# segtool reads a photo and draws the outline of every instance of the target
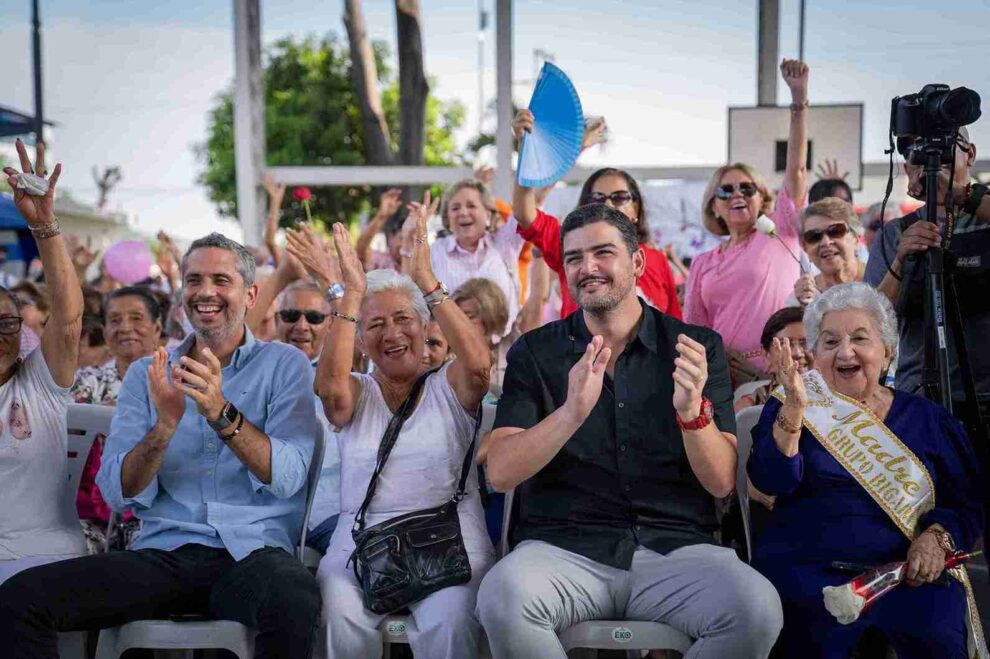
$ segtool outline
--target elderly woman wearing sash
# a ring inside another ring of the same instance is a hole
[[[968,610],[968,582],[962,569],[943,576],[945,556],[953,547],[968,550],[980,534],[982,522],[976,458],[960,424],[941,407],[921,397],[880,386],[880,376],[893,357],[897,340],[896,315],[885,297],[863,283],[849,283],[830,288],[808,307],[804,319],[816,369],[800,375],[787,342],[774,339],[769,360],[779,386],[767,403],[753,435],[754,447],[748,464],[751,481],[760,490],[778,498],[768,526],[756,540],[753,564],[778,588],[784,607],[785,625],[779,641],[785,657],[847,658],[866,628],[877,627],[890,639],[900,659],[987,656],[975,610]],[[889,592],[851,624],[841,626],[824,606],[822,587],[843,585],[856,575],[832,568],[833,560],[872,566],[907,560],[907,584]]]

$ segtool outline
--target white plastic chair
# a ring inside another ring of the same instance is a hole
[[[116,627],[101,630],[96,651],[96,659],[118,659],[126,650],[134,648],[145,648],[174,650],[225,649],[235,654],[240,659],[251,659],[254,655],[254,642],[257,631],[238,622],[226,620],[179,621],[159,620],[139,620]],[[303,560],[308,519],[315,494],[325,448],[324,437],[321,429],[315,440],[312,458],[307,477],[307,491],[301,536],[296,552],[297,559]]]
[[[760,388],[770,383],[770,380],[758,380],[755,381],[744,383],[738,386],[734,392],[734,403],[736,403],[744,396],[752,394]]]
[[[692,646],[694,640],[682,632],[664,623],[647,621],[603,620],[594,620],[579,623],[558,634],[561,643],[569,657],[595,657],[598,650],[613,650],[626,651],[629,657],[640,658],[643,652],[655,649],[674,650],[684,653]],[[515,501],[515,489],[506,493],[502,533],[499,550],[502,558],[510,551],[509,542],[510,527]]]
[[[71,495],[65,498],[66,518],[76,518],[78,514],[76,507],[76,496],[87,459],[94,443],[98,435],[108,435],[115,408],[98,405],[70,403],[67,408],[67,461],[68,469],[67,486]],[[85,657],[86,632],[63,632],[58,635],[59,654],[64,659]]]
[[[750,520],[750,503],[748,493],[748,486],[747,463],[752,450],[753,441],[751,432],[758,422],[763,410],[763,405],[741,409],[736,415],[737,437],[737,464],[736,487],[741,513],[746,543],[747,561],[752,561],[752,544]]]

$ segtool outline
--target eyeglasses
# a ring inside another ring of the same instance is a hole
[[[329,315],[313,310],[308,310],[286,309],[279,311],[279,316],[282,321],[288,324],[292,324],[298,322],[301,317],[305,316],[307,322],[312,325],[321,325]]]
[[[833,240],[838,240],[844,237],[848,232],[849,229],[846,223],[837,223],[830,225],[823,230],[819,229],[814,229],[804,232],[803,239],[805,243],[811,245],[816,244],[822,240],[826,235]]]
[[[20,316],[6,316],[4,317],[0,317],[0,335],[14,335],[19,333],[21,329],[23,320]]]
[[[636,199],[634,195],[628,191],[620,190],[607,195],[600,192],[592,192],[588,198],[590,203],[594,203],[598,204],[610,201],[613,206],[617,208],[625,205]]]
[[[725,184],[717,187],[715,191],[715,195],[718,199],[725,200],[729,200],[737,189],[744,197],[748,198],[752,197],[759,191],[755,183],[745,182],[740,184]]]

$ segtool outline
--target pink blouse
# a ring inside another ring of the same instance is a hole
[[[798,206],[783,186],[778,193],[775,209],[770,215],[776,226],[777,238],[754,232],[743,242],[726,249],[721,246],[697,256],[691,264],[685,292],[684,317],[686,322],[711,328],[720,333],[727,350],[743,352],[751,364],[762,371],[766,371],[766,361],[760,346],[762,330],[769,316],[784,306],[800,273],[799,259],[801,254],[798,236]]]

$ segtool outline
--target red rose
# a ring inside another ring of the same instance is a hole
[[[312,196],[310,189],[307,187],[297,187],[293,189],[293,196],[296,200],[301,202],[305,202],[310,200]]]

